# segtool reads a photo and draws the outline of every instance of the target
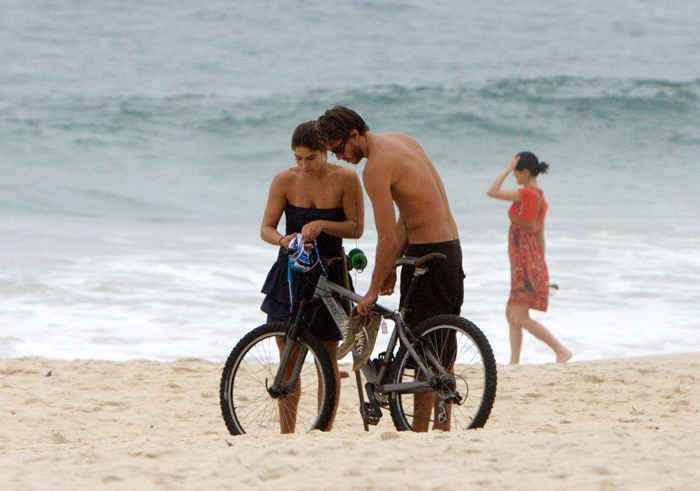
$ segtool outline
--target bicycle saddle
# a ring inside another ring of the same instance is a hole
[[[396,260],[394,264],[394,268],[407,265],[419,268],[431,261],[441,262],[447,259],[447,256],[441,253],[430,253],[419,258],[415,257],[403,257]]]

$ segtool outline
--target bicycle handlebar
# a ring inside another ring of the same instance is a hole
[[[420,257],[402,257],[394,262],[393,268],[396,268],[407,265],[419,268],[431,261],[441,262],[447,259],[447,255],[440,253],[430,253]],[[324,266],[329,267],[342,261],[345,258],[339,257],[333,257],[335,258],[324,259],[323,262]]]
[[[418,258],[416,257],[403,257],[396,260],[394,264],[394,268],[409,265],[418,268],[431,261],[436,261],[441,262],[447,259],[447,256],[441,253],[430,253],[425,255]]]

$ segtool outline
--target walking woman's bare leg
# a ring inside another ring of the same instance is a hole
[[[566,348],[553,336],[551,332],[538,322],[530,318],[529,313],[529,306],[525,304],[511,306],[515,324],[521,326],[540,340],[544,342],[554,350],[556,355],[556,361],[559,363],[566,363],[572,357],[572,353]]]
[[[506,309],[506,316],[509,326],[511,350],[511,357],[510,364],[513,365],[519,364],[519,362],[522,344],[522,326],[516,325],[513,310],[511,306],[507,304]]]

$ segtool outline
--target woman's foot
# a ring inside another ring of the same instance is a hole
[[[563,364],[567,362],[573,355],[573,353],[566,349],[565,349],[561,352],[557,352],[556,362],[559,363]]]

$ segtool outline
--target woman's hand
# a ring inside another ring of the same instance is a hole
[[[312,241],[317,238],[324,229],[322,221],[318,220],[316,221],[312,221],[302,227],[301,233],[305,240],[306,241]]]
[[[283,239],[279,240],[279,245],[284,248],[287,249],[289,248],[289,245],[292,240],[296,235],[296,233],[292,233],[288,235],[281,238]]]
[[[510,159],[506,170],[510,173],[511,172],[515,169],[518,163],[520,158],[518,154],[513,154]]]
[[[296,237],[297,233],[292,233],[288,235],[283,237],[279,240],[279,245],[284,248],[289,250],[289,246],[292,240]],[[305,242],[304,247],[305,249],[309,250],[314,249],[314,245],[311,243]]]
[[[517,154],[513,154],[510,158],[507,168],[498,176],[488,189],[486,194],[490,197],[503,200],[520,202],[521,198],[519,192],[516,190],[502,190],[501,188],[505,180],[512,171],[515,170],[520,158]]]

